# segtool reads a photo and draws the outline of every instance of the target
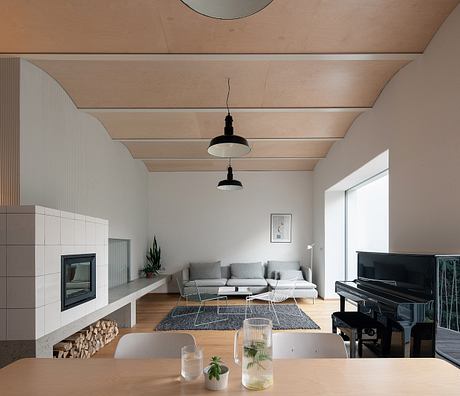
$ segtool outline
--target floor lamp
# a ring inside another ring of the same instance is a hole
[[[313,243],[308,245],[307,246],[307,250],[311,251],[310,252],[310,270],[311,282],[313,282],[313,249],[315,245],[315,243]]]

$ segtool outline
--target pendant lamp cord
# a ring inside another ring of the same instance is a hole
[[[229,107],[228,102],[229,102],[230,88],[230,78],[228,78],[227,81],[228,89],[226,101],[226,106],[228,114],[230,115]]]

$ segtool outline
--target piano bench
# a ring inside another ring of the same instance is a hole
[[[356,343],[358,343],[358,356],[362,358],[363,332],[368,329],[376,329],[378,340],[380,337],[382,344],[382,350],[385,351],[389,345],[387,339],[385,326],[381,323],[366,314],[359,312],[336,312],[331,315],[332,321],[332,332],[336,334],[338,329],[350,339],[350,358],[356,358]]]

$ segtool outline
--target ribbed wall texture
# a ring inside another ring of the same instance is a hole
[[[123,284],[128,282],[129,260],[129,241],[120,239],[109,239],[109,257],[108,261],[109,265],[109,288]]]
[[[5,58],[0,60],[0,205],[15,205],[19,204],[20,196],[20,155],[19,148],[20,114],[19,105],[20,85],[19,81],[20,75],[20,61],[16,58]]]

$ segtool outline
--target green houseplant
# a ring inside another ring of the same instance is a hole
[[[144,272],[147,278],[151,278],[158,273],[161,268],[161,263],[160,265],[161,257],[161,248],[158,246],[155,235],[152,245],[149,249],[148,253],[146,256],[147,262],[146,262],[142,271]]]
[[[228,367],[224,365],[220,357],[216,356],[213,356],[208,366],[204,369],[205,381],[206,388],[212,390],[220,390],[225,389],[228,385],[228,381],[229,371]]]

